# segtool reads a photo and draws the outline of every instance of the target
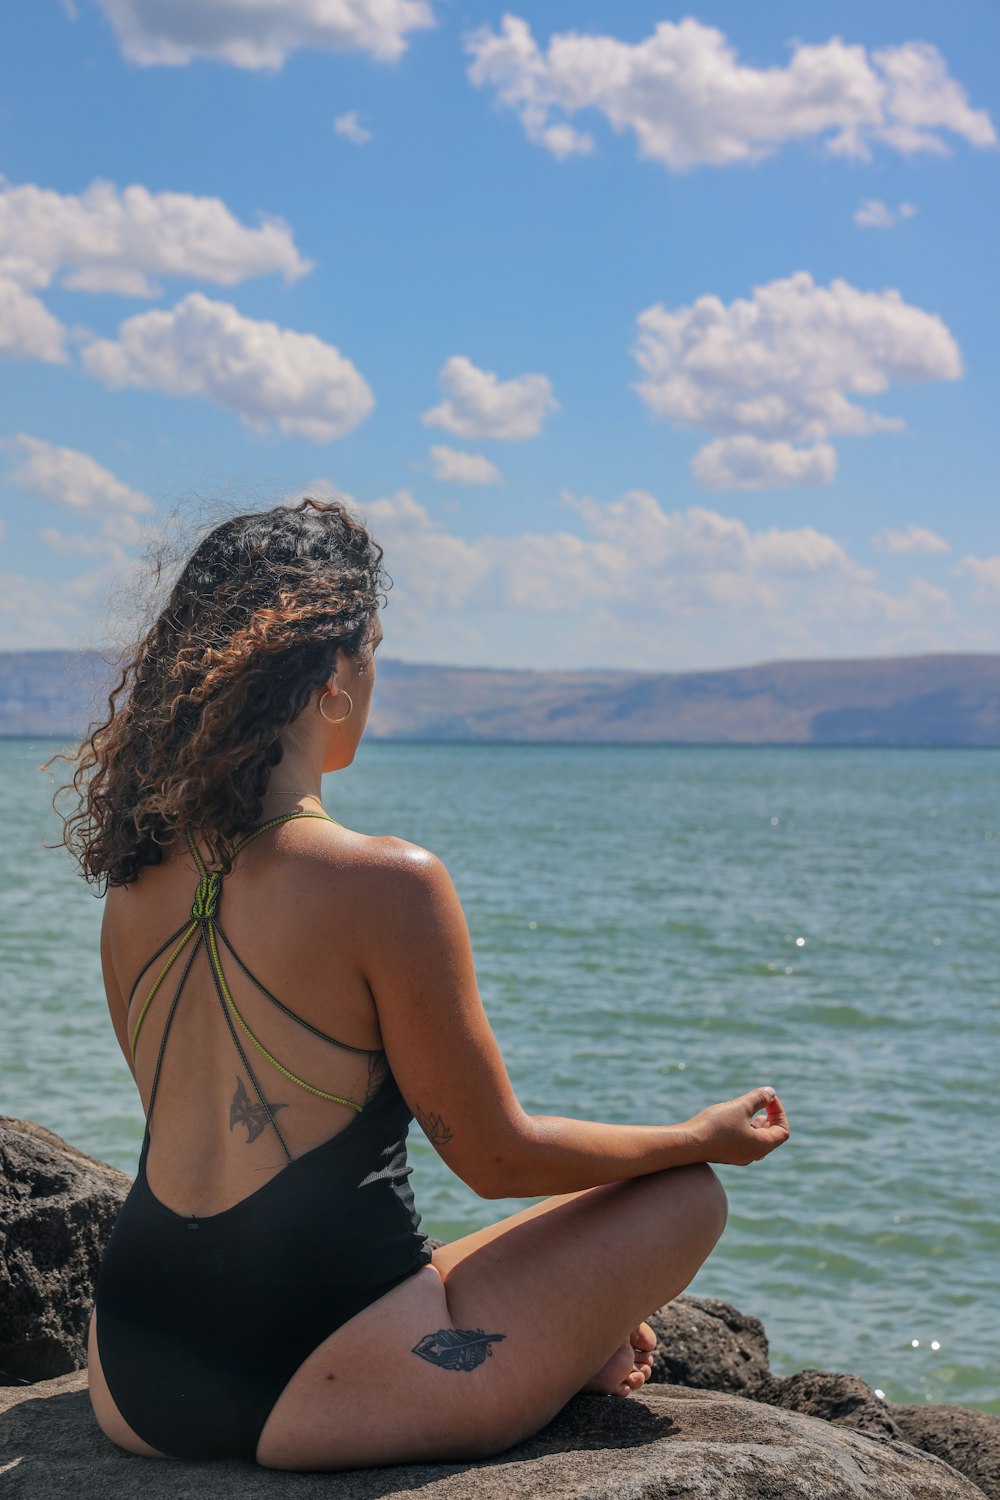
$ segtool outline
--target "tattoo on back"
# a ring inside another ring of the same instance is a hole
[[[368,1074],[364,1099],[364,1103],[368,1104],[374,1096],[385,1079],[389,1071],[387,1057],[384,1050],[370,1054],[368,1062]]]
[[[268,1122],[267,1114],[262,1104],[251,1099],[242,1079],[238,1076],[236,1093],[231,1104],[229,1125],[231,1132],[237,1124],[244,1125],[248,1128],[247,1144],[251,1143],[261,1134]],[[286,1107],[285,1103],[268,1103],[267,1107],[272,1113]]]
[[[438,1114],[430,1112],[425,1112],[416,1103],[414,1107],[416,1118],[430,1141],[435,1147],[439,1147],[451,1141],[452,1137],[452,1131]]]
[[[442,1329],[424,1336],[411,1351],[431,1363],[448,1370],[468,1372],[478,1368],[488,1356],[492,1356],[492,1343],[503,1340],[506,1336],[498,1333],[487,1334],[483,1329],[464,1330],[460,1329]]]

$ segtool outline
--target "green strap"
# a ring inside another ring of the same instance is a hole
[[[195,931],[200,930],[200,941],[204,941],[218,993],[253,1044],[283,1076],[316,1096],[346,1105],[359,1113],[365,1108],[353,1101],[313,1086],[284,1067],[268,1050],[253,1032],[239,1011],[231,995],[223,968],[217,942],[215,918],[221,889],[222,874],[219,870],[209,871],[189,830],[185,834],[199,877],[189,923],[179,942],[161,969],[144,1003],[131,1040],[133,1063],[138,1035],[149,1006],[175,962]],[[258,836],[281,823],[300,818],[321,818],[332,823],[337,822],[324,813],[297,810],[270,819],[244,838],[233,850],[233,858]]]

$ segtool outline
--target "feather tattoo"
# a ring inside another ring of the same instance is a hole
[[[488,1334],[481,1330],[442,1329],[436,1332],[425,1335],[411,1351],[426,1360],[448,1370],[468,1372],[478,1368],[492,1352],[491,1343],[505,1339],[505,1335],[497,1333]]]
[[[263,1106],[251,1099],[242,1079],[238,1077],[237,1089],[230,1110],[230,1131],[238,1124],[247,1126],[248,1131],[247,1144],[251,1143],[261,1134],[267,1123],[267,1115]],[[283,1103],[269,1103],[266,1107],[272,1112],[288,1106]]]

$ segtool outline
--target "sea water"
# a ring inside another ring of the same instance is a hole
[[[1000,753],[976,750],[452,745],[364,742],[353,767],[326,778],[323,798],[332,817],[361,832],[396,835],[431,849],[447,864],[468,916],[482,997],[518,1095],[528,1112],[643,1124],[680,1122],[705,1105],[771,1082],[787,1105],[793,1132],[789,1143],[751,1168],[718,1167],[731,1202],[727,1232],[689,1291],[726,1299],[764,1321],[777,1374],[808,1366],[856,1372],[894,1401],[952,1401],[1000,1411],[1000,1158],[996,1131],[1000,1014]],[[138,1094],[115,1041],[102,992],[98,948],[101,903],[75,873],[65,852],[41,847],[57,835],[49,779],[36,770],[54,742],[0,741],[0,1028],[0,1112],[39,1121],[82,1149],[134,1174],[144,1126]],[[411,1127],[412,1181],[427,1232],[450,1239],[516,1210],[518,1203],[479,1200]],[[621,1274],[628,1275],[629,1243],[621,1243]]]

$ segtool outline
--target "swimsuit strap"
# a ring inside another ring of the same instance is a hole
[[[299,1017],[268,991],[249,971],[218,924],[217,915],[224,872],[208,869],[189,830],[185,835],[199,878],[189,920],[161,946],[140,972],[130,996],[130,1004],[143,973],[174,944],[173,949],[159,971],[145,999],[130,1040],[130,1049],[134,1065],[138,1035],[150,1005],[193,935],[198,933],[186,959],[167,1017],[157,1057],[146,1120],[145,1144],[148,1144],[149,1126],[167,1036],[181,993],[200,946],[206,949],[215,990],[232,1038],[255,1089],[261,1108],[276,1134],[289,1163],[293,1160],[250,1064],[233,1023],[233,1016],[252,1043],[284,1077],[316,1096],[346,1105],[360,1114],[365,1106],[315,1087],[285,1068],[254,1034],[235,1004],[223,969],[218,942],[219,936],[240,968],[251,979],[259,991],[300,1024],[326,1040],[349,1051],[375,1054],[382,1049],[362,1049],[341,1043]],[[278,825],[299,818],[319,818],[336,823],[327,814],[298,810],[268,820],[238,842],[233,852],[233,858],[261,834]]]

